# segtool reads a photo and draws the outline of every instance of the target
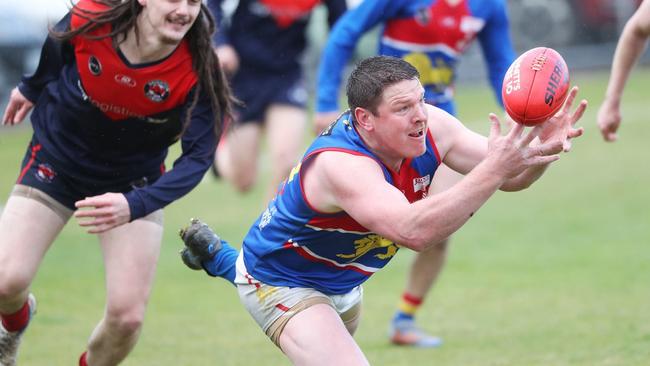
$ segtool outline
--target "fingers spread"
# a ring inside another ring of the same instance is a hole
[[[544,165],[549,164],[560,159],[560,155],[548,155],[544,156],[537,156],[531,159],[531,165]]]
[[[500,136],[501,134],[501,129],[500,122],[498,118],[494,113],[489,113],[489,118],[491,122],[491,130],[490,135],[493,136]]]
[[[557,154],[562,151],[563,147],[563,142],[556,140],[543,144],[531,149],[534,153],[530,156],[548,156],[553,154]]]
[[[565,102],[565,104],[563,108],[564,111],[570,111],[576,96],[577,96],[578,91],[578,87],[574,85],[570,91],[568,96]]]
[[[527,134],[521,140],[519,144],[520,148],[528,146],[536,137],[540,136],[540,135],[542,131],[542,127],[541,125],[537,125]]]
[[[572,125],[575,125],[576,122],[581,119],[581,118],[585,111],[587,107],[588,103],[586,100],[582,100],[579,106],[578,107],[571,116]]]
[[[519,123],[515,123],[508,134],[508,136],[510,139],[514,139],[522,135],[523,132],[525,128],[524,125],[523,125]]]

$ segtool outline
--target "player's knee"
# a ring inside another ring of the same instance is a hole
[[[449,239],[445,239],[433,247],[433,250],[435,250],[439,252],[446,252],[448,249]]]
[[[0,266],[0,302],[11,300],[14,297],[24,291],[28,288],[30,284],[30,280],[29,276],[23,275],[10,270],[10,266]]]
[[[239,193],[248,193],[253,187],[255,183],[255,176],[251,174],[242,174],[235,177],[232,183]]]
[[[109,307],[105,320],[108,327],[112,333],[120,337],[128,337],[139,332],[142,326],[144,317],[144,308],[114,307],[113,308]]]
[[[449,240],[447,239],[446,239],[429,246],[424,250],[420,251],[419,255],[424,256],[436,256],[443,255],[447,252]]]

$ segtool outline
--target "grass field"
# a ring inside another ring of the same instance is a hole
[[[387,325],[403,285],[413,253],[403,249],[390,265],[366,283],[363,319],[356,338],[373,365],[644,365],[650,364],[650,171],[646,165],[650,154],[647,141],[650,136],[650,69],[635,72],[624,97],[624,121],[618,143],[604,144],[595,125],[595,114],[603,96],[607,74],[600,73],[572,75],[591,104],[581,123],[586,129],[585,136],[530,190],[517,193],[497,193],[454,238],[447,269],[418,316],[421,325],[444,338],[445,346],[431,351],[391,347],[386,340]],[[239,304],[235,289],[224,281],[187,270],[178,259],[178,229],[194,216],[204,219],[237,246],[261,206],[262,189],[246,197],[238,196],[231,188],[207,175],[199,188],[166,210],[165,236],[158,274],[141,340],[125,365],[288,365],[280,351],[270,343]],[[96,239],[70,222],[48,254],[32,287],[39,300],[39,312],[26,334],[20,356],[20,365],[74,365],[96,321],[101,317],[104,301],[102,264]],[[0,134],[0,196],[8,196],[29,137],[29,128],[3,129]],[[459,116],[475,130],[488,133],[487,112],[495,109],[492,96],[486,87],[459,87]]]

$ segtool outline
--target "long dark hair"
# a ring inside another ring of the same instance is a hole
[[[216,28],[215,21],[207,7],[202,2],[200,11],[197,18],[186,35],[193,62],[193,68],[199,80],[189,108],[187,110],[183,127],[183,131],[187,130],[192,112],[198,101],[202,90],[206,90],[210,98],[211,105],[215,118],[215,134],[221,134],[224,118],[233,118],[232,105],[237,100],[233,96],[224,73],[220,66],[218,58],[212,48],[211,38]],[[111,37],[116,48],[126,37],[129,30],[134,27],[137,38],[138,33],[137,18],[143,8],[137,0],[89,0],[107,6],[106,10],[92,11],[73,6],[71,12],[87,21],[84,25],[76,29],[63,32],[50,31],[51,36],[62,41],[67,41],[78,35],[83,35],[91,39]],[[95,36],[88,33],[106,24],[113,24],[112,29],[109,33]]]

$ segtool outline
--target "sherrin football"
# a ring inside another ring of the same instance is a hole
[[[527,51],[518,57],[509,68],[505,75],[502,87],[502,97],[506,112],[515,121],[527,126],[534,126],[547,120],[555,114],[563,104],[568,94],[570,83],[569,72],[565,61],[557,51],[547,47],[538,47]]]

